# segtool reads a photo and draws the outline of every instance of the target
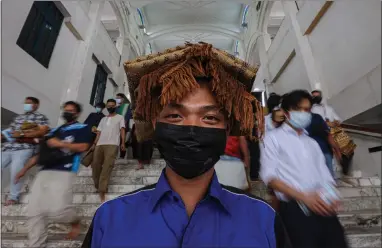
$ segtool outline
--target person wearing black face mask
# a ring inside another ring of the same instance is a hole
[[[251,87],[256,73],[255,69],[206,43],[188,44],[182,48],[168,50],[167,54],[148,56],[136,61],[124,63],[129,81],[134,108],[135,126],[141,125],[147,140],[153,137],[167,165],[161,175],[157,184],[151,185],[103,204],[97,211],[82,247],[154,247],[158,246],[177,247],[260,247],[265,248],[288,247],[281,222],[274,210],[264,201],[235,188],[221,185],[214,170],[214,166],[224,152],[228,135],[237,136],[246,136],[251,132],[254,122],[252,103],[255,99],[248,91]],[[260,103],[256,102],[256,109],[261,108]]]
[[[41,143],[39,154],[30,159],[16,177],[15,180],[20,180],[28,170],[37,164],[42,167],[41,171],[37,173],[30,192],[30,196],[28,206],[28,247],[45,247],[48,235],[45,224],[47,220],[52,219],[59,222],[71,224],[72,230],[68,233],[68,238],[74,238],[80,233],[80,222],[75,209],[72,205],[73,198],[72,189],[75,177],[80,165],[80,157],[81,153],[87,150],[92,140],[91,127],[77,122],[78,117],[81,112],[81,107],[77,102],[70,101],[63,104],[63,110],[62,117],[65,121],[65,124],[51,131]]]
[[[94,150],[92,165],[92,173],[94,184],[100,196],[101,202],[105,202],[105,195],[107,191],[109,180],[116,157],[118,153],[118,147],[121,146],[121,150],[125,151],[125,122],[124,117],[116,113],[116,101],[113,99],[108,99],[106,106],[109,115],[103,118],[97,128],[97,136],[91,149]]]

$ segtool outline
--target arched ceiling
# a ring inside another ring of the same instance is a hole
[[[185,1],[157,1],[159,0],[143,1],[130,1],[131,5],[138,8],[142,15],[146,34],[145,41],[150,44],[153,52],[159,52],[171,47],[182,45],[186,42],[197,42],[201,41],[213,44],[216,47],[231,53],[235,52],[236,42],[242,40],[243,30],[241,23],[246,1],[238,1],[234,0],[226,1],[208,1],[210,0],[198,1],[193,0]]]

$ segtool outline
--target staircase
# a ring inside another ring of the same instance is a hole
[[[361,178],[359,172],[355,172],[353,176],[359,176],[351,178],[353,185],[338,181],[339,189],[344,198],[342,211],[339,215],[341,223],[344,225],[351,248],[366,248],[381,247],[381,184],[379,178]],[[82,217],[82,235],[76,240],[68,241],[64,239],[65,235],[69,229],[68,225],[56,223],[49,223],[48,228],[49,238],[48,247],[57,248],[80,247],[85,234],[90,224],[95,211],[100,204],[98,194],[95,193],[91,176],[91,169],[82,167],[79,172],[78,176],[74,185],[74,191],[73,202],[76,206],[79,216]],[[140,188],[146,185],[155,183],[165,165],[164,161],[160,159],[153,159],[151,165],[146,166],[144,170],[135,171],[137,160],[117,160],[111,178],[107,199],[112,199],[120,195]],[[2,207],[2,223],[1,235],[2,247],[6,248],[11,247],[27,247],[27,239],[26,214],[27,208],[29,187],[32,182],[33,176],[29,176],[26,180],[21,198],[21,205]],[[264,185],[260,182],[252,182],[253,193],[258,196],[269,199]],[[2,193],[2,204],[6,199],[9,193]]]

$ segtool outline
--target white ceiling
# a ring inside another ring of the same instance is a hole
[[[241,21],[243,10],[245,5],[234,1],[173,1],[152,2],[140,8],[144,17],[147,36],[147,40],[151,45],[154,52],[159,52],[169,48],[184,44],[187,41],[195,43],[201,41],[213,44],[215,47],[234,53],[234,45],[241,31]]]

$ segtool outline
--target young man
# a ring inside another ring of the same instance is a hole
[[[81,107],[77,102],[70,101],[63,104],[63,110],[62,117],[65,121],[65,124],[53,130],[47,135],[45,143],[40,145],[40,149],[39,156],[33,156],[15,178],[17,180],[24,176],[27,171],[37,163],[42,166],[42,170],[37,174],[32,186],[29,198],[28,209],[28,239],[29,237],[28,247],[45,247],[48,234],[46,228],[47,219],[52,219],[59,222],[68,223],[72,224],[72,229],[67,238],[74,238],[79,234],[80,228],[80,223],[75,210],[72,204],[73,199],[72,188],[76,174],[78,170],[80,161],[80,154],[88,149],[91,142],[91,131],[86,125],[78,123],[77,120],[81,112]]]
[[[277,197],[280,201],[280,214],[284,223],[292,244],[296,248],[315,248],[328,247],[343,248],[347,247],[343,229],[336,215],[336,211],[339,197],[334,197],[326,200],[322,195],[332,191],[324,189],[333,188],[335,182],[326,165],[324,156],[318,144],[305,133],[305,129],[311,122],[311,96],[307,91],[297,90],[290,93],[283,99],[282,106],[286,119],[282,126],[268,133],[265,137],[261,152],[261,168],[260,175],[263,181],[275,191]]]
[[[117,106],[116,113],[124,117],[125,121],[125,131],[126,133],[130,131],[129,126],[129,122],[132,117],[131,105],[128,99],[125,94],[121,93],[117,93],[116,98]],[[125,158],[126,154],[126,150],[122,150],[121,148],[122,148],[121,144],[122,140],[121,139],[120,146],[120,158]],[[125,142],[126,142],[128,141],[125,138]],[[126,147],[126,143],[125,144]]]
[[[327,104],[323,103],[322,102],[322,92],[319,90],[315,90],[311,92],[313,99],[312,98],[313,105],[311,111],[313,113],[319,114],[325,121],[334,122],[338,124],[340,124],[341,120],[340,118],[332,107]]]
[[[147,127],[147,133],[155,127],[154,136],[159,149],[167,164],[157,184],[149,186],[104,203],[97,211],[82,247],[259,247],[266,248],[284,247],[285,239],[282,226],[274,210],[265,202],[234,188],[221,186],[218,181],[213,167],[224,152],[228,133],[238,131],[235,135],[248,135],[254,123],[252,103],[256,99],[248,92],[255,76],[256,70],[248,67],[245,63],[222,51],[212,48],[210,44],[187,44],[185,47],[167,50],[167,54],[155,56],[151,55],[124,65],[132,87],[131,92],[138,91],[135,112],[135,125],[153,124]]]
[[[97,128],[100,122],[105,115],[104,116],[103,111],[105,108],[105,103],[101,102],[99,103],[97,103],[95,107],[95,112],[89,114],[89,115],[84,122],[84,124],[89,125],[87,126],[91,127],[92,131],[94,134],[94,139],[96,138]]]
[[[10,198],[7,200],[6,205],[18,204],[20,191],[22,187],[22,180],[15,184],[14,179],[17,173],[21,170],[28,159],[32,157],[36,144],[35,139],[43,136],[49,131],[49,122],[45,115],[38,112],[37,111],[39,107],[39,100],[34,97],[26,97],[24,104],[24,113],[17,116],[10,126],[13,138],[17,139],[13,142],[8,142],[3,145],[1,157],[2,157],[2,170],[10,165],[11,176],[10,193]],[[32,129],[27,129],[27,125],[34,126]]]
[[[116,101],[113,99],[108,99],[106,106],[109,115],[102,119],[97,129],[98,131],[96,139],[93,145],[94,153],[92,165],[92,173],[94,184],[100,196],[101,202],[105,202],[105,195],[107,191],[109,180],[114,164],[114,162],[118,154],[118,149],[121,139],[121,150],[125,152],[125,122],[123,116],[116,114]]]

